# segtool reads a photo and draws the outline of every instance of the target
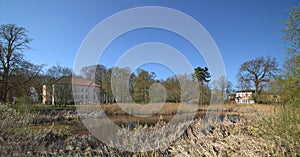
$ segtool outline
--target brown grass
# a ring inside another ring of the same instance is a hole
[[[274,109],[275,105],[270,105],[254,104],[241,104],[227,105],[227,104],[223,106],[224,110],[230,110],[236,112],[253,112],[270,113],[274,113]]]
[[[283,106],[265,105],[252,104],[254,105],[223,105],[223,113],[238,113],[242,115],[250,115],[255,118],[247,119],[242,119],[236,123],[232,123],[227,119],[223,122],[217,122],[204,137],[202,127],[205,121],[201,119],[195,119],[192,125],[187,129],[183,135],[172,143],[169,147],[164,150],[156,150],[148,152],[132,153],[122,152],[102,144],[90,135],[88,131],[84,130],[78,130],[75,125],[69,126],[57,124],[53,125],[49,124],[44,126],[32,125],[27,126],[23,121],[33,116],[30,114],[24,115],[7,107],[0,106],[0,110],[2,123],[0,126],[0,138],[8,140],[0,140],[0,154],[3,156],[9,156],[11,151],[25,156],[24,152],[39,153],[46,153],[45,157],[50,155],[57,156],[56,152],[63,152],[62,156],[70,156],[79,150],[84,153],[93,153],[97,150],[95,155],[102,156],[299,156],[299,132],[299,111],[293,122],[290,115],[286,121],[281,121],[276,116],[274,119],[263,121],[265,119],[269,119],[274,115],[283,110]],[[159,113],[164,113],[163,117],[170,116],[174,112],[176,112],[181,105],[169,103],[159,110]],[[121,112],[121,108],[115,105],[103,105],[103,110],[112,113]],[[64,138],[64,145],[60,147],[56,147],[57,138],[52,140],[52,133],[54,137]],[[78,107],[88,110],[93,109],[96,111],[101,109],[99,106],[87,105]],[[143,129],[147,130],[161,128],[160,124],[155,126],[141,127],[138,126],[133,129]],[[197,106],[199,110],[204,111],[208,108],[205,106]],[[78,150],[68,149],[71,147],[78,148]],[[146,147],[148,143],[144,142],[145,146]],[[295,132],[285,132],[291,130]],[[125,137],[123,141],[128,141]],[[298,110],[292,110],[294,113]],[[178,125],[184,125],[184,122]],[[121,145],[124,142],[120,141]],[[26,131],[29,131],[27,135]],[[281,135],[286,134],[286,136]]]
[[[177,103],[166,103],[162,105],[158,104],[144,105],[140,105],[136,106],[132,104],[122,104],[122,109],[118,104],[102,105],[101,106],[95,105],[84,105],[78,106],[81,110],[92,111],[104,111],[108,115],[126,115],[130,114],[135,115],[173,115],[177,113],[189,113],[200,112],[204,114],[207,112],[208,106],[200,105],[181,104]],[[279,107],[275,108],[275,105],[248,104],[236,104],[230,105],[226,104],[222,106],[221,105],[223,113],[233,114],[248,115],[269,115],[274,113],[275,109],[279,110]],[[209,110],[212,111],[214,110]]]
[[[176,112],[187,113],[196,112],[199,110],[205,111],[207,107],[205,106],[191,105],[187,104],[171,103],[166,103],[164,104],[154,104],[144,105],[124,104],[119,104],[121,105],[116,104],[104,105],[99,106],[95,105],[84,105],[76,106],[81,109],[79,110],[88,111],[104,111],[108,115],[124,115],[128,114],[137,115],[170,115],[178,113]],[[122,106],[122,109],[120,106],[123,105]]]

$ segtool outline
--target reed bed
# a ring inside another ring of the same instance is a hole
[[[19,112],[6,106],[0,106],[1,119],[0,132],[0,156],[299,156],[300,145],[299,138],[294,138],[291,136],[284,138],[275,134],[276,128],[268,129],[271,127],[278,127],[278,125],[265,123],[264,119],[270,118],[273,113],[272,106],[265,106],[256,105],[252,106],[238,106],[237,108],[229,109],[233,106],[225,106],[224,110],[232,112],[249,113],[253,114],[252,118],[240,118],[235,122],[231,121],[229,116],[225,117],[224,121],[219,121],[208,127],[208,131],[202,128],[207,122],[200,118],[189,121],[182,122],[173,128],[180,128],[186,126],[190,121],[191,124],[181,135],[173,141],[166,147],[153,150],[147,151],[149,147],[153,148],[172,138],[174,134],[168,134],[160,138],[155,145],[150,145],[150,142],[143,142],[138,145],[131,145],[132,149],[138,152],[130,152],[108,146],[100,141],[88,132],[83,131],[79,133],[74,133],[71,128],[62,125],[58,125],[43,127],[39,127],[39,129],[34,129],[29,124],[31,120],[35,115],[31,113],[29,114]],[[158,130],[165,127],[166,121],[160,120],[157,124],[152,126],[144,125],[137,125],[132,128],[125,126],[120,131],[147,131],[151,131]],[[121,134],[125,137],[110,142],[120,148],[132,140],[139,140],[143,141],[145,137],[139,136],[131,138],[125,134]],[[268,114],[259,114],[263,112]]]

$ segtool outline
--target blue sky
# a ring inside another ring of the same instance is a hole
[[[220,51],[224,61],[227,76],[229,80],[236,84],[236,75],[241,64],[256,57],[269,55],[277,58],[281,65],[284,61],[285,45],[281,39],[283,35],[281,31],[282,24],[279,19],[287,17],[288,13],[287,9],[297,4],[298,0],[257,0],[197,1],[161,0],[162,1],[148,0],[97,0],[85,1],[73,0],[75,1],[59,0],[46,1],[34,0],[21,1],[13,0],[0,0],[0,24],[4,24],[13,23],[26,28],[29,32],[31,37],[34,39],[31,44],[32,49],[25,52],[26,58],[27,59],[37,64],[47,64],[46,68],[58,64],[72,68],[76,55],[81,43],[89,32],[100,22],[106,18],[120,11],[134,7],[145,6],[162,6],[178,10],[192,17],[202,24],[214,39]],[[189,43],[179,36],[171,32],[148,28],[132,31],[123,35],[112,43],[105,51],[100,63],[108,67],[113,66],[117,60],[125,51],[134,46],[146,42],[161,42],[175,47],[189,59],[194,67],[199,66],[206,66],[202,56],[196,53],[197,50]],[[154,66],[144,66],[146,69],[155,71],[159,78],[173,74],[164,67]]]

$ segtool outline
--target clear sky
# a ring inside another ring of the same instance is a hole
[[[191,1],[167,0],[99,0],[84,1],[74,0],[53,0],[49,1],[35,0],[0,0],[0,24],[5,24],[12,23],[26,28],[29,32],[31,37],[34,39],[31,44],[32,49],[25,52],[26,58],[32,62],[38,64],[47,64],[46,68],[58,64],[72,68],[76,55],[81,43],[89,32],[100,22],[106,18],[120,11],[134,7],[145,6],[162,6],[178,10],[194,18],[206,28],[215,41],[220,51],[224,61],[227,75],[229,80],[236,84],[236,75],[241,64],[246,61],[261,56],[272,56],[277,58],[281,65],[284,61],[285,45],[281,39],[283,35],[281,31],[282,24],[280,19],[287,17],[288,13],[287,9],[297,4],[297,0],[223,0]],[[207,66],[203,58],[196,53],[196,49],[184,39],[173,33],[156,29],[149,28],[129,32],[123,35],[112,43],[105,51],[104,55],[99,62],[109,68],[113,66],[117,60],[125,51],[134,46],[146,42],[161,42],[175,47],[189,59],[194,67],[199,66]],[[158,78],[163,78],[172,74],[164,70],[167,68],[161,68],[154,66],[143,66],[157,73]]]

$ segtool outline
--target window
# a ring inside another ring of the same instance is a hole
[[[86,89],[86,92],[88,92],[88,89]]]
[[[249,94],[248,93],[245,94],[248,98]]]
[[[83,99],[83,95],[81,95],[81,99]]]
[[[95,94],[93,97],[94,101],[96,98]]]
[[[81,92],[83,92],[83,88],[81,88]]]
[[[88,99],[88,95],[86,95],[86,99]]]

